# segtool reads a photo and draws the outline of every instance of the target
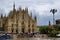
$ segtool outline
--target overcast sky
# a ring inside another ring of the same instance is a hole
[[[50,9],[54,8],[58,10],[55,15],[55,19],[60,19],[60,0],[0,0],[0,12],[3,12],[4,15],[5,13],[8,14],[11,9],[12,11],[13,7],[13,5],[15,1],[16,8],[17,10],[20,6],[21,7],[23,8],[28,7],[30,13],[31,11],[34,17],[35,14],[37,17],[37,25],[41,25],[39,26],[44,25],[48,25],[49,20],[50,20],[52,25],[52,13],[50,13]]]

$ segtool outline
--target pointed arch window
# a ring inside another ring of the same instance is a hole
[[[13,32],[14,29],[13,28],[13,23],[12,26],[12,34]]]
[[[24,12],[22,15],[22,19],[24,19]]]
[[[32,32],[34,32],[34,25],[32,25]]]

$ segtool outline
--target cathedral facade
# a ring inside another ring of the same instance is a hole
[[[33,32],[37,32],[37,25],[36,27],[37,20],[35,15],[34,19],[32,19],[32,12],[30,16],[28,13],[28,8],[23,9],[19,8],[19,10],[16,10],[15,7],[15,3],[13,6],[13,10],[8,13],[10,14],[6,17],[5,15],[4,18],[2,14],[1,13],[0,22],[0,27],[2,27],[5,32],[10,33],[28,33],[29,31],[29,33]]]

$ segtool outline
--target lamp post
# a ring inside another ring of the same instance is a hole
[[[50,12],[52,12],[53,16],[53,28],[55,24],[55,15],[54,14],[58,11],[55,9],[51,9]]]

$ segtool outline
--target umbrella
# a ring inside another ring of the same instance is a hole
[[[0,36],[0,39],[11,39],[13,38],[9,35],[2,35],[4,36]]]

